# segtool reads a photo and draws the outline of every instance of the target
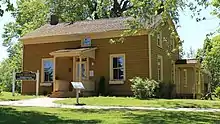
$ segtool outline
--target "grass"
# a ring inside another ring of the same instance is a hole
[[[176,123],[185,124],[189,124],[193,123],[194,124],[198,123],[201,124],[205,124],[220,123],[220,113],[192,112],[182,112],[160,111],[133,111],[101,110],[78,110],[70,109],[50,108],[46,108],[48,109],[37,107],[0,107],[0,124],[6,123],[9,124],[52,124],[109,124],[153,124],[178,124]]]
[[[14,95],[13,97],[11,92],[2,92],[0,95],[0,101],[13,101],[27,99],[34,98],[37,96],[25,95],[17,94],[16,92],[15,97]]]
[[[103,106],[134,106],[153,107],[158,107],[177,108],[220,108],[220,101],[218,100],[212,100],[214,101],[208,100],[201,100],[183,99],[160,99],[142,100],[136,99],[132,97],[87,97],[83,98],[80,98],[80,103],[85,103],[86,105]],[[75,98],[70,98],[63,100],[55,101],[55,103],[64,104],[75,104],[76,102]]]

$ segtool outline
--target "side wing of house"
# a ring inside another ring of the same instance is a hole
[[[152,74],[152,78],[155,80],[168,83],[175,83],[175,62],[179,57],[179,55],[178,50],[174,52],[171,51],[177,47],[177,41],[173,38],[170,36],[171,32],[169,29],[169,25],[167,24],[158,29],[158,33],[153,33],[155,34],[151,35],[151,52]]]

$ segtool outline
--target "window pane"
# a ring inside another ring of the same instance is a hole
[[[119,69],[119,79],[123,79],[124,77],[124,69]]]
[[[43,61],[44,73],[44,81],[46,82],[53,81],[53,66],[54,68],[53,64],[53,60],[45,60]]]
[[[124,69],[113,69],[113,79],[118,80],[124,79]]]
[[[86,76],[86,71],[85,64],[82,64],[82,78],[85,78]]]
[[[113,59],[113,68],[117,68],[118,60],[117,56],[116,58],[115,56]]]
[[[118,57],[118,66],[116,67],[123,67],[124,62],[124,58],[122,57]]]
[[[119,79],[119,69],[113,69],[113,79]]]

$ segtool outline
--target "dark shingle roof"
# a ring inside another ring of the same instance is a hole
[[[177,60],[175,64],[194,64],[198,63],[198,60],[196,59],[180,59],[182,60]]]
[[[101,32],[105,32],[110,31],[127,29],[130,28],[126,25],[126,21],[132,19],[131,17],[123,18],[125,17],[120,17],[118,18],[102,19],[86,21],[80,21],[72,23],[73,24],[67,23],[60,23],[56,25],[45,24],[45,25],[27,34],[20,39],[26,39],[38,37],[42,37],[59,35],[63,35],[78,34],[94,33]]]

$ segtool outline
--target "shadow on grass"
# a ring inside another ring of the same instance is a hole
[[[66,120],[58,117],[58,116],[48,113],[43,113],[31,111],[16,111],[14,108],[0,107],[0,124],[65,124],[94,124],[101,123],[101,120],[87,120],[79,119],[81,120],[75,119]]]
[[[76,110],[72,109],[73,110],[64,110],[67,111],[74,112],[89,113],[94,113],[102,115],[105,114],[105,115],[113,113],[121,113],[120,116],[122,117],[119,117],[125,120],[125,121],[121,123],[125,124],[129,122],[129,123],[133,124],[176,124],[180,123],[180,124],[199,123],[205,123],[220,124],[220,113],[196,112],[182,112],[164,111],[138,111],[120,110],[88,110],[84,109],[80,110]]]
[[[136,123],[143,124],[151,123],[158,124],[178,124],[178,123],[182,124],[186,124],[193,123],[193,124],[200,123],[206,123],[219,124],[220,122],[220,114],[199,112],[191,113],[193,112],[175,112],[165,111],[148,111],[148,112],[140,114],[141,113],[137,113],[127,112],[124,114],[124,118],[129,119]]]

